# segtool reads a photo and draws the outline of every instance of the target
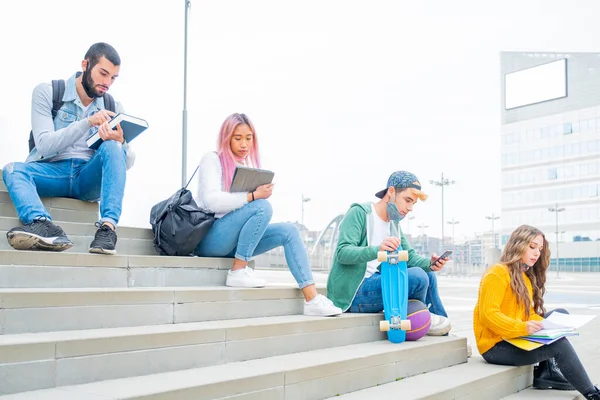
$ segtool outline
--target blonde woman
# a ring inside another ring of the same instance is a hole
[[[542,322],[545,311],[543,297],[545,292],[546,272],[549,265],[550,253],[547,240],[541,231],[528,225],[522,225],[512,233],[501,256],[500,263],[489,268],[484,275],[480,285],[478,299],[474,312],[474,332],[480,354],[489,363],[493,364],[523,366],[554,359],[567,381],[587,399],[600,400],[600,390],[592,384],[574,349],[566,337],[551,344],[529,351],[518,348],[503,340],[503,338],[514,338],[537,332],[543,328]]]

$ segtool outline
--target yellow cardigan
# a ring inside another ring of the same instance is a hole
[[[517,299],[510,286],[510,276],[507,266],[503,264],[496,264],[487,270],[481,280],[477,303],[475,307],[473,320],[475,337],[480,354],[485,353],[504,338],[514,338],[528,334],[525,323],[530,320],[540,321],[544,318],[535,313],[532,299],[529,318],[527,318],[524,306],[517,304]],[[524,280],[531,300],[532,298],[532,286],[528,277],[523,273]]]

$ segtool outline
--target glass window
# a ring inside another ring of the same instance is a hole
[[[527,179],[527,177],[526,173],[522,172],[520,172],[519,175],[519,183],[526,183]]]
[[[563,124],[563,134],[569,134],[573,133],[573,128],[572,123],[568,122],[567,122]]]
[[[580,155],[581,151],[581,143],[574,143],[570,145],[571,153],[574,156]]]
[[[550,127],[543,127],[545,128],[541,128],[540,134],[540,138],[542,139],[546,139],[550,137]]]
[[[580,121],[580,131],[584,133],[589,131],[589,121],[586,119]]]
[[[569,165],[565,166],[565,178],[569,178],[573,177],[574,173],[574,169],[573,165]]]
[[[579,121],[577,121],[572,123],[572,133],[577,133],[581,131],[580,126],[580,125]]]
[[[519,154],[519,163],[523,163],[527,162],[527,153],[525,152],[523,152]]]
[[[557,169],[555,168],[550,168],[548,171],[548,179],[553,180],[557,179]]]
[[[590,164],[588,163],[583,163],[579,165],[579,175],[582,177],[584,177],[588,175],[589,173],[589,168]]]
[[[526,141],[531,142],[529,141],[533,141],[534,137],[534,131],[532,130],[527,130],[526,135]]]
[[[595,132],[597,124],[596,123],[596,119],[594,118],[592,118],[588,120],[588,132]]]

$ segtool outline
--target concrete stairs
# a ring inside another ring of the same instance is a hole
[[[94,236],[98,205],[70,199],[44,199],[53,218],[77,245],[65,253],[17,252],[7,245],[4,233],[19,224],[4,185],[0,183],[0,399],[48,400],[169,399],[276,399],[377,398],[379,394],[402,393],[402,399],[434,398],[438,399],[473,398],[498,399],[526,388],[531,382],[531,369],[489,366],[477,358],[467,359],[466,339],[457,337],[426,337],[418,341],[394,345],[378,329],[381,314],[346,314],[332,319],[302,316],[303,298],[299,289],[275,286],[259,289],[232,289],[224,286],[227,271],[231,266],[231,259],[186,257],[160,257],[154,253],[150,229],[119,227],[118,256],[87,254],[87,246]]]
[[[56,224],[61,226],[75,245],[64,253],[87,253],[89,245],[93,239],[96,231],[94,224],[99,218],[99,208],[98,203],[81,201],[67,198],[43,198],[42,201]],[[157,255],[152,244],[153,234],[149,226],[146,228],[118,227],[118,254],[139,255],[146,255],[153,256]],[[20,224],[10,197],[3,182],[0,177],[0,236],[5,236],[7,231]],[[6,240],[0,240],[0,250],[12,250]]]
[[[522,367],[518,368],[486,364],[482,357],[478,356],[469,359],[468,363],[458,365],[452,368],[439,369],[428,373],[399,380],[395,382],[335,397],[337,399],[349,400],[394,398],[394,394],[402,393],[401,398],[420,399],[471,399],[476,400],[501,398],[505,395],[509,395],[531,384],[531,367]]]

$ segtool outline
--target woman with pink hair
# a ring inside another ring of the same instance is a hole
[[[268,200],[275,185],[269,184],[258,187],[255,191],[246,193],[230,193],[229,191],[236,165],[257,168],[261,168],[257,135],[253,124],[245,114],[234,113],[225,120],[221,127],[218,142],[218,152],[208,152],[200,162],[198,173],[198,191],[195,197],[197,205],[204,210],[215,214],[216,220],[213,226],[196,248],[194,254],[204,257],[223,257],[234,258],[233,266],[227,276],[226,285],[234,287],[263,287],[267,283],[262,279],[256,277],[253,270],[247,266],[252,257],[266,252],[283,245],[286,260],[290,270],[297,282],[305,297],[304,308],[304,315],[329,316],[342,314],[342,310],[334,305],[328,298],[317,293],[306,249],[295,226],[289,223],[269,223],[272,216],[272,207]]]

